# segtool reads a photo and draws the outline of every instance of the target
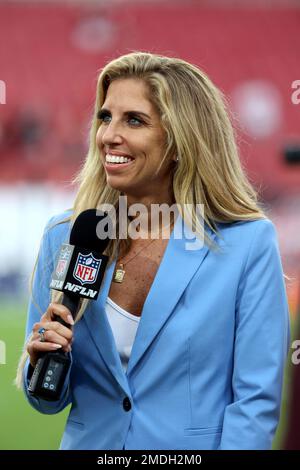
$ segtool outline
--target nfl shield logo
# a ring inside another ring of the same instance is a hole
[[[67,264],[67,260],[61,259],[60,258],[57,264],[56,271],[57,276],[59,277],[63,275]]]
[[[57,277],[62,277],[68,267],[68,264],[73,251],[70,246],[64,244],[60,252],[58,261],[56,267],[55,273]]]
[[[94,257],[92,253],[85,255],[79,253],[78,255],[73,274],[75,279],[76,279],[82,284],[90,284],[94,283],[97,278],[102,260]]]

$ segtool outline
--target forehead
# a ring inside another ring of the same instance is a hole
[[[129,78],[127,79],[118,79],[112,82],[109,86],[103,106],[109,108],[118,108],[125,111],[129,109],[142,111],[146,113],[151,113],[155,112],[155,107],[149,99],[149,88],[143,80],[139,79],[133,79]]]

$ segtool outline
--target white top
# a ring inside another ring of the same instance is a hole
[[[123,309],[114,302],[108,297],[107,298],[105,308],[106,314],[112,330],[115,340],[116,345],[124,370],[126,371],[132,348],[138,326],[139,325],[140,317],[132,314]]]

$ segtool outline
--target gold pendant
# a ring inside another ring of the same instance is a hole
[[[117,269],[116,270],[113,278],[113,282],[120,283],[122,283],[124,278],[125,272],[125,270],[123,268],[123,264],[120,264],[119,268]]]

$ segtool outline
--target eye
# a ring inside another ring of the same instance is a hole
[[[143,123],[139,118],[135,117],[129,117],[128,120],[129,123],[135,126],[137,125],[141,125]]]
[[[110,113],[109,113],[105,111],[98,111],[97,115],[97,119],[98,119],[105,123],[108,123],[111,118],[111,117]]]
[[[144,122],[141,118],[134,115],[129,114],[128,117],[128,122],[131,126],[136,127],[140,126],[144,124]]]
[[[126,117],[126,122],[132,127],[139,127],[145,124],[143,120],[139,117],[133,114],[128,113]],[[109,124],[111,121],[112,117],[110,112],[106,110],[99,110],[97,114],[97,119],[101,121],[103,122],[101,123]]]

